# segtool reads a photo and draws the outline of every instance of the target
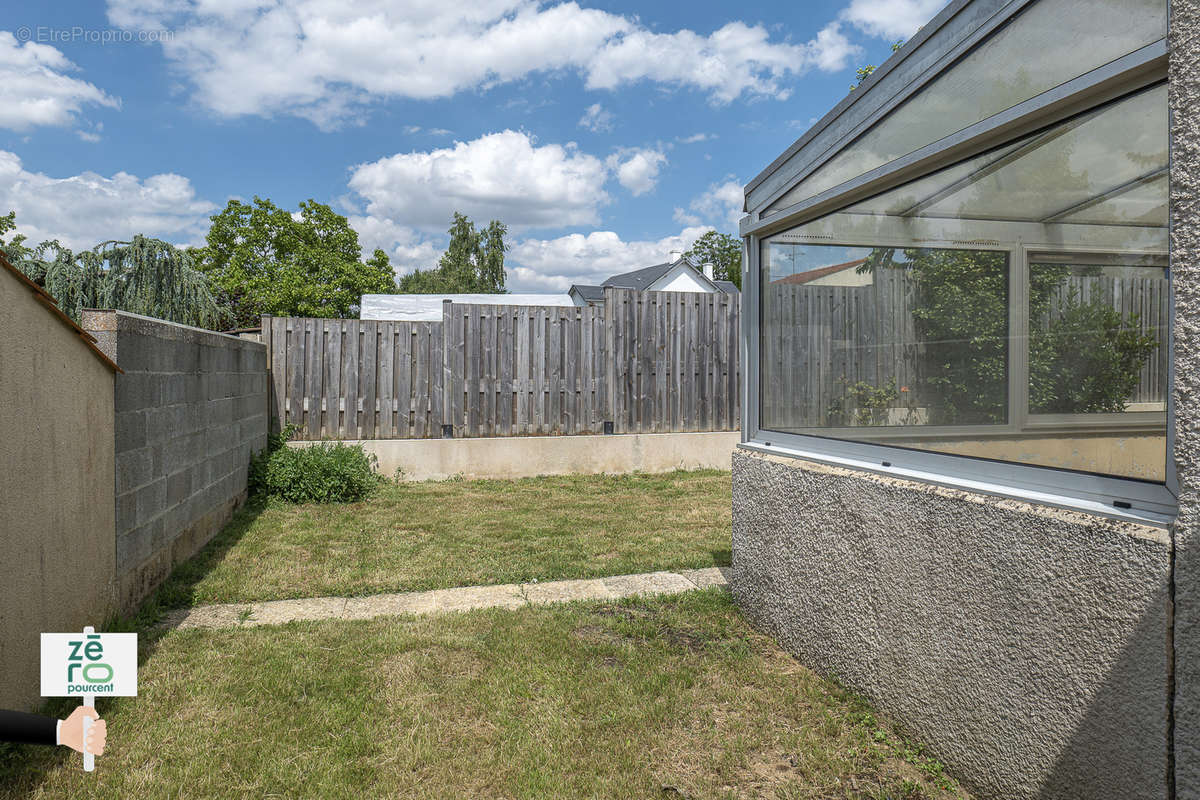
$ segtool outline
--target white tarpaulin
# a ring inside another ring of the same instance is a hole
[[[366,294],[361,297],[360,320],[422,321],[442,321],[442,301],[449,300],[455,303],[470,304],[541,306],[574,306],[571,296],[565,294]]]

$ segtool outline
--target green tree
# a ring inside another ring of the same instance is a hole
[[[400,293],[435,294],[472,293],[501,294],[506,292],[505,283],[504,254],[510,248],[505,240],[507,226],[494,219],[481,231],[477,230],[473,222],[463,214],[456,212],[449,230],[450,241],[436,268],[416,271],[402,277],[398,283]]]
[[[731,281],[741,290],[742,243],[741,238],[711,230],[700,237],[685,254],[696,264],[713,264],[714,279]]]
[[[1137,313],[1124,317],[1113,306],[1110,298],[1100,297],[1082,303],[1074,286],[1059,292],[1047,306],[1054,305],[1054,318],[1039,326],[1031,319],[1030,344],[1030,410],[1035,413],[1121,413],[1139,385],[1142,365],[1159,346],[1157,336],[1141,331],[1141,317]]]
[[[302,202],[296,215],[257,195],[250,204],[231,199],[223,211],[213,217],[204,247],[198,252],[200,268],[207,274],[223,300],[231,307],[237,326],[257,327],[263,314],[320,317],[354,317],[362,294],[394,292],[394,276],[386,253],[378,249],[364,262],[357,234],[346,219],[324,204],[311,200]]]
[[[230,319],[229,311],[217,301],[204,276],[196,267],[191,253],[161,240],[136,235],[128,242],[113,241],[103,242],[92,249],[76,253],[55,241],[46,241],[34,247],[25,246],[25,236],[17,235],[5,242],[2,237],[15,230],[15,212],[0,218],[0,248],[14,265],[51,295],[66,314],[78,323],[84,308],[116,309],[195,326],[221,329]]]
[[[0,216],[0,249],[12,264],[16,265],[31,256],[33,250],[26,246],[27,237],[22,234],[16,233],[15,211],[10,211],[6,216]],[[12,238],[5,239],[10,233]]]

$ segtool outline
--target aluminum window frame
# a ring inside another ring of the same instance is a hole
[[[1169,331],[1164,476],[1162,483],[900,447],[878,442],[855,442],[807,433],[777,432],[761,428],[762,249],[766,238],[846,209],[860,201],[922,177],[1129,94],[1149,88],[1166,80],[1166,44],[1164,39],[930,145],[763,219],[756,212],[742,221],[741,232],[744,243],[741,346],[743,359],[742,448],[834,465],[1153,525],[1168,526],[1178,511],[1178,482],[1173,455],[1175,416],[1173,389],[1175,382],[1174,341]],[[1069,421],[1028,413],[1028,347],[1009,349],[1009,425],[1015,428],[1018,411],[1026,427],[1013,433],[1080,431]],[[1009,261],[1010,339],[1020,330],[1028,331],[1028,261],[1030,254],[1055,252],[1055,242],[1014,242]],[[1152,420],[1121,415],[1088,421],[1086,432],[1136,430]],[[1061,247],[1061,252],[1106,254],[1147,253],[1143,250],[1073,244]],[[1153,251],[1168,260],[1170,332],[1174,326],[1175,306],[1168,231],[1166,252]],[[1005,244],[946,242],[947,247],[1008,250]],[[967,430],[946,429],[946,436],[979,433],[986,426],[964,426]],[[771,193],[778,198],[803,177],[789,181]],[[1159,425],[1165,412],[1132,412],[1151,415]],[[920,432],[931,437],[943,434],[923,425]],[[998,426],[988,426],[988,431],[1003,435]],[[912,437],[912,426],[899,436]],[[928,74],[913,83],[926,83]],[[1168,149],[1168,171],[1172,156]]]

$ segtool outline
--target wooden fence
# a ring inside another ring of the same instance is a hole
[[[307,439],[371,439],[461,437],[733,430],[739,427],[739,297],[735,295],[607,290],[603,307],[562,307],[444,304],[441,322],[402,322],[270,317],[263,318],[263,339],[268,352],[274,425],[295,424]]]

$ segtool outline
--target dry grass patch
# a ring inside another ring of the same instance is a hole
[[[797,664],[744,622],[725,592],[711,591],[617,604],[580,604],[350,623],[330,621],[228,631],[182,631],[166,634],[149,653],[141,671],[141,697],[105,702],[100,709],[109,722],[110,749],[91,776],[81,773],[77,759],[51,749],[26,748],[0,777],[0,798],[293,798],[846,798],[937,799],[965,796],[935,764],[896,754],[903,739],[859,700]]]

